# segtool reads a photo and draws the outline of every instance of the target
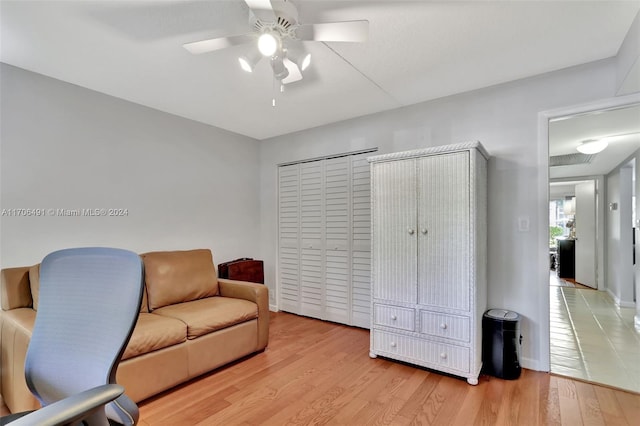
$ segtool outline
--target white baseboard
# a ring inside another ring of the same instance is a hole
[[[617,306],[623,308],[635,308],[635,303],[631,301],[623,301],[619,298],[609,289],[606,290],[607,293],[612,299]]]
[[[273,304],[269,304],[269,310],[272,312],[279,312],[278,306]]]
[[[520,360],[520,364],[522,368],[525,368],[530,370],[539,371],[544,371],[548,372],[548,369],[543,369],[539,360],[531,359],[532,358],[521,357]]]
[[[636,314],[634,318],[634,326],[636,330],[640,331],[640,314]]]

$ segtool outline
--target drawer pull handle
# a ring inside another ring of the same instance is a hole
[[[397,316],[396,315],[392,315],[391,318],[393,321],[397,320]]]
[[[412,235],[413,235],[415,231],[414,230],[414,229],[409,228],[408,231],[409,234]]]
[[[443,352],[443,353],[440,354],[440,356],[442,359],[446,359],[447,358],[447,354]]]
[[[446,327],[448,327],[446,323],[441,323],[440,326],[440,328],[444,330],[448,328]]]
[[[396,342],[392,342],[391,341],[390,346],[395,348],[397,346]]]
[[[428,231],[427,230],[426,228],[422,228],[421,230],[422,234],[426,235]]]

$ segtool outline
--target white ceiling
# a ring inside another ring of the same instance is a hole
[[[54,1],[0,0],[0,61],[157,109],[256,138],[261,139],[514,80],[583,63],[615,56],[640,6],[640,1],[360,1],[297,1],[301,23],[365,19],[370,21],[369,40],[365,43],[304,43],[313,58],[303,81],[289,85],[284,94],[276,94],[269,65],[263,60],[252,75],[241,71],[236,58],[247,49],[240,46],[198,56],[190,55],[181,44],[202,39],[248,32],[248,8],[242,0],[214,1]],[[270,106],[274,92],[277,97],[277,107]]]
[[[549,125],[549,155],[553,156],[578,153],[576,148],[582,141],[590,139],[606,139],[609,144],[603,152],[596,154],[590,163],[568,166],[550,167],[550,178],[563,178],[581,176],[606,175],[626,159],[634,152],[640,148],[640,104],[628,107],[579,115],[552,121]]]

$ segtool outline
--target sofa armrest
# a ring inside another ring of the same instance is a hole
[[[269,321],[270,317],[269,308],[269,300],[268,287],[262,284],[219,278],[218,281],[221,296],[235,298],[244,299],[256,303],[258,307],[258,345],[257,350],[261,350],[267,347],[269,335]]]
[[[40,405],[36,399],[29,390],[26,381],[24,369],[26,355],[36,317],[36,311],[30,308],[18,308],[7,311],[0,311],[0,392],[7,407],[13,412],[19,412],[37,409]]]
[[[3,310],[7,311],[12,309],[32,307],[32,299],[29,278],[29,271],[30,267],[17,267],[13,268],[1,269],[0,292],[1,306]]]

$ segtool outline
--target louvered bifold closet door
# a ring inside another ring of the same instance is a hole
[[[418,228],[418,253],[419,303],[425,305],[465,311],[470,310],[470,198],[469,151],[448,154],[436,155],[418,159],[418,200],[419,207]]]
[[[318,318],[322,318],[324,310],[324,226],[324,205],[323,164],[319,160],[300,164],[300,233],[301,237],[300,250],[300,314]]]
[[[299,284],[300,280],[299,261],[299,230],[300,226],[299,217],[300,204],[299,199],[299,164],[279,167],[279,271],[280,293],[280,307],[284,310],[295,313],[299,313],[300,303],[300,297]]]
[[[307,316],[366,328],[370,327],[371,232],[370,173],[367,158],[371,152],[332,157],[279,167],[279,268],[280,309]]]
[[[329,159],[324,161],[325,173],[325,192],[324,197],[325,209],[325,240],[326,244],[325,259],[325,314],[323,319],[343,323],[349,323],[351,301],[350,252],[351,229],[350,222],[350,161],[349,156]]]
[[[351,156],[351,207],[352,231],[351,264],[351,324],[360,327],[369,328],[371,321],[370,317],[371,293],[371,224],[370,167],[366,158],[370,153]]]
[[[416,159],[406,160],[374,163],[372,167],[372,198],[375,204],[373,212],[373,226],[376,230],[373,237],[373,257],[376,261],[373,266],[374,298],[410,303],[417,303],[417,239],[416,224],[417,220],[416,187]]]

